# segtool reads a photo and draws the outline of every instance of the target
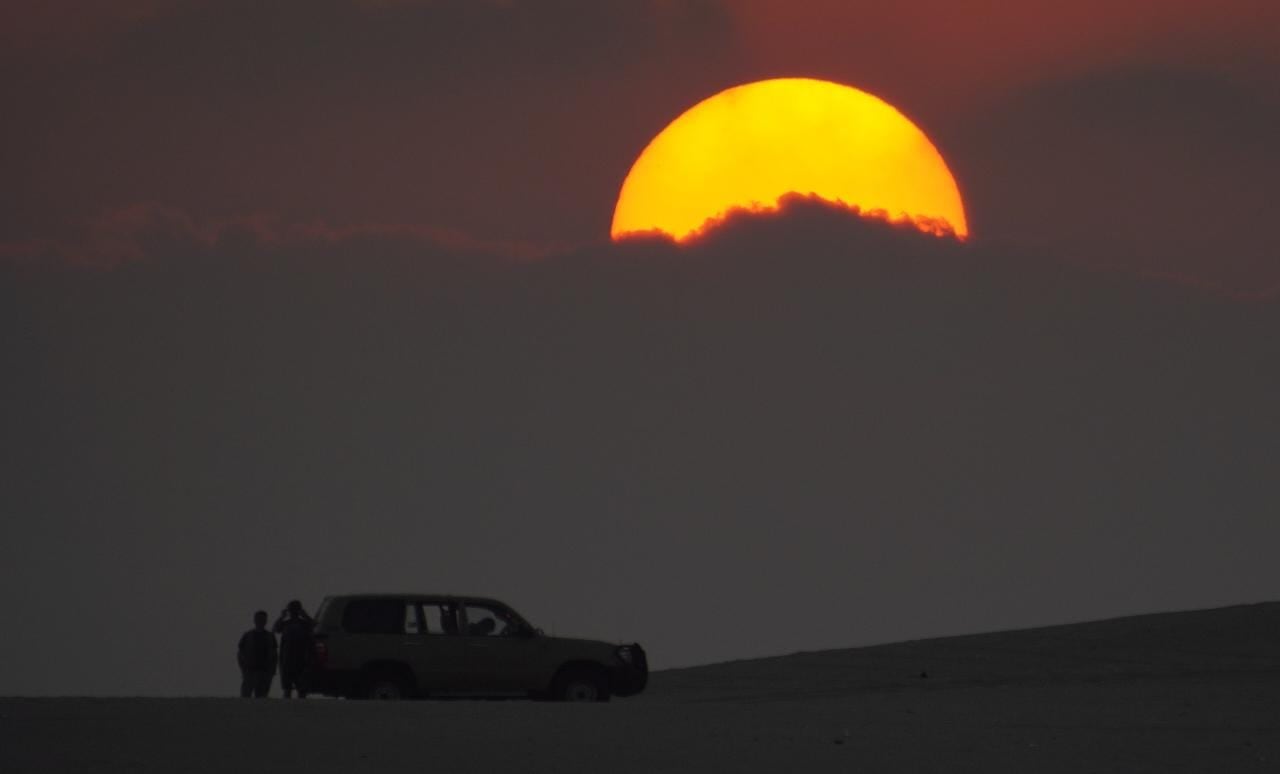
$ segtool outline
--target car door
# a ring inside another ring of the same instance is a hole
[[[464,602],[461,636],[465,648],[467,692],[477,694],[517,694],[545,687],[544,669],[541,664],[545,659],[537,640],[518,617],[505,607],[487,602]]]
[[[454,693],[465,688],[466,661],[463,640],[458,634],[458,604],[447,599],[419,599],[410,603],[406,610],[406,627],[411,616],[413,630],[407,639],[408,649],[413,652],[412,663],[420,690],[429,693]]]
[[[415,663],[418,653],[416,638],[416,611],[402,598],[384,597],[380,598],[358,598],[348,602],[343,613],[342,636],[333,638],[332,650],[345,656],[341,667],[362,670],[377,664],[404,664],[417,674]]]

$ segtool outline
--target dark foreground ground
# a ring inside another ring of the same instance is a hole
[[[1280,772],[1280,604],[1266,604],[781,657],[657,673],[649,693],[639,698],[589,706],[512,702],[244,702],[228,699],[0,699],[0,772],[482,772],[795,772],[822,771],[914,772]]]

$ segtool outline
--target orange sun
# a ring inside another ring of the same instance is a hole
[[[967,238],[968,232],[963,203],[955,181],[939,152],[921,130],[891,105],[858,89],[822,80],[791,78],[760,81],[724,90],[687,110],[655,137],[637,159],[624,182],[616,205],[611,231],[614,240],[630,234],[659,232],[683,242],[736,209],[776,211],[780,197],[790,193],[809,195],[896,222],[909,222],[930,233]]]

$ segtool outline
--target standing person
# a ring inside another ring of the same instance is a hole
[[[311,647],[311,636],[315,621],[307,614],[299,600],[291,600],[274,625],[272,630],[281,635],[280,666],[281,683],[285,699],[292,698],[292,691],[296,688],[299,698],[306,698],[306,692],[300,681]]]
[[[259,610],[253,615],[254,628],[244,633],[239,642],[237,658],[242,677],[240,694],[242,698],[264,698],[268,696],[270,688],[276,669],[278,657],[278,649],[275,635],[266,628],[268,617],[267,611]]]

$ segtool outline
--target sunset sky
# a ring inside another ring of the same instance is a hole
[[[21,623],[0,637],[0,663],[47,667],[0,671],[1,694],[229,694],[236,681],[231,645],[255,609],[364,589],[478,593],[505,599],[549,631],[643,641],[657,667],[1279,597],[1280,231],[1273,222],[1280,165],[1280,8],[1274,0],[858,3],[834,1],[325,0],[49,2],[0,6],[0,356],[0,610]],[[851,85],[888,101],[926,133],[958,182],[971,237],[962,244],[797,199],[780,216],[738,217],[694,245],[608,239],[620,186],[638,155],[677,115],[723,89],[760,79],[803,76]]]
[[[53,252],[110,261],[130,251],[128,234],[157,218],[180,218],[207,229],[230,219],[255,219],[285,226],[410,228],[535,250],[595,242],[606,234],[618,188],[636,154],[665,124],[694,103],[726,87],[765,77],[805,75],[854,85],[894,103],[932,136],[958,176],[978,232],[987,239],[1050,246],[1076,260],[1182,275],[1246,292],[1280,284],[1275,229],[1255,229],[1280,168],[1272,138],[1280,131],[1280,9],[1266,0],[1039,3],[955,3],[927,0],[909,6],[817,0],[813,2],[477,2],[353,1],[77,3],[8,4],[0,14],[4,50],[0,92],[6,106],[0,241],[6,254]]]

